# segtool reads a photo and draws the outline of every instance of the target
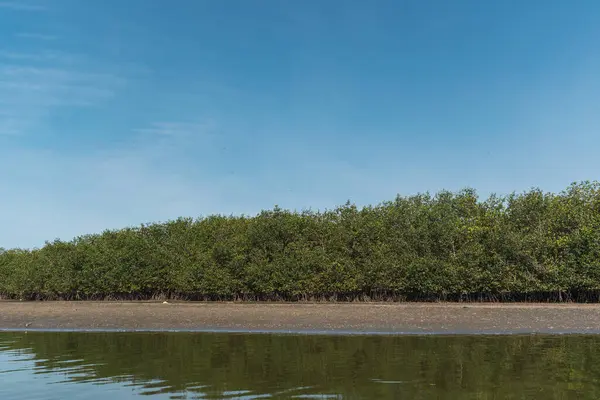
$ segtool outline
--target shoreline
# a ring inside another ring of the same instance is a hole
[[[371,335],[382,334],[388,335],[509,334],[600,334],[600,304],[492,303],[205,303],[177,302],[165,304],[161,302],[48,302],[0,301],[0,331],[75,331],[98,332],[218,332],[247,333]]]

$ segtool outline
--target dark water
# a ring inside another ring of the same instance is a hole
[[[401,336],[318,336],[164,333],[30,333],[0,333],[0,399],[126,399],[142,395],[162,399],[244,399],[267,398],[406,399],[600,399],[600,336]]]

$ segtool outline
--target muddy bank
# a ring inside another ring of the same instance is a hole
[[[600,333],[600,305],[554,304],[512,304],[508,305],[472,304],[375,304],[371,303],[351,304],[303,304],[208,303],[113,302],[0,302],[0,329],[37,330],[178,330],[207,331],[214,330],[235,331],[380,333],[443,333],[447,334],[486,333]]]

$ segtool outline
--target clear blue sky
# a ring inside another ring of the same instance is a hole
[[[0,247],[32,247],[49,240],[153,221],[217,213],[252,214],[276,204],[289,209],[328,209],[350,200],[360,205],[394,199],[395,195],[473,187],[483,196],[535,188],[558,192],[573,181],[598,179],[600,165],[600,1],[532,0],[525,1],[437,0],[301,0],[0,0]]]

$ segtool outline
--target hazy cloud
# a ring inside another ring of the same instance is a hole
[[[47,62],[70,63],[74,62],[79,58],[72,55],[60,52],[46,50],[33,53],[27,53],[15,52],[0,50],[0,59],[3,59],[15,61],[36,61],[40,62],[42,61]]]
[[[15,36],[20,38],[31,39],[49,41],[56,40],[57,36],[45,34],[37,33],[25,32],[21,32],[23,33],[16,33]]]
[[[217,126],[214,120],[207,120],[209,121],[192,123],[182,122],[157,122],[151,123],[149,127],[135,129],[134,132],[140,134],[165,136],[174,137],[181,137],[192,136],[196,137],[210,135],[214,134]]]
[[[44,6],[19,2],[11,1],[0,1],[0,8],[3,8],[18,11],[31,11],[35,12],[40,11],[45,11],[47,8]]]
[[[1,114],[0,117],[0,136],[15,136],[19,134],[18,123],[18,122],[13,119],[9,118],[3,118]]]
[[[32,104],[44,106],[61,105],[89,105],[98,100],[102,100],[112,96],[114,92],[113,88],[122,82],[121,78],[109,74],[93,73],[64,68],[40,68],[28,66],[13,66],[0,67],[0,86],[5,89],[0,94],[0,103],[25,105]]]
[[[32,65],[0,64],[0,108],[4,111],[0,115],[0,126],[4,132],[24,134],[46,117],[64,107],[89,107],[112,98],[116,92],[126,81],[121,77],[111,74],[99,72],[93,72],[71,66],[67,67],[60,66],[42,67]],[[34,60],[21,54],[8,54],[9,58],[30,62]],[[8,56],[0,53],[0,57]]]

